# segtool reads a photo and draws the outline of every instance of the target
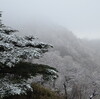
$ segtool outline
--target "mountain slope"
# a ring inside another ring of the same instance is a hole
[[[99,90],[100,86],[100,66],[97,62],[97,61],[99,58],[99,57],[97,58],[94,54],[94,50],[86,45],[83,40],[77,38],[72,32],[61,26],[49,23],[40,23],[34,24],[33,22],[33,25],[29,25],[29,24],[25,27],[23,28],[27,29],[25,30],[30,32],[30,35],[34,35],[38,37],[40,41],[44,41],[53,45],[53,49],[48,53],[45,54],[41,59],[37,60],[33,60],[33,62],[50,65],[51,66],[56,67],[59,72],[59,77],[55,84],[54,84],[49,87],[55,88],[55,87],[59,89],[63,92],[63,85],[65,81],[66,83],[66,77],[70,78],[71,80],[69,81],[70,87],[70,89],[68,86],[68,90],[70,90],[74,84],[77,84],[81,86],[81,85],[85,85],[86,87],[85,91],[83,91],[87,93],[87,95],[88,97],[91,92],[91,91],[95,89],[97,91]]]
[[[35,33],[40,39],[40,40],[44,41],[43,40],[47,42],[47,43],[51,43],[54,47],[49,53],[45,54],[43,58],[42,57],[39,61],[35,61],[37,62],[44,63],[55,67],[59,70],[60,74],[60,75],[59,79],[57,83],[60,83],[56,85],[59,85],[61,88],[61,83],[63,83],[66,75],[68,76],[72,76],[75,80],[77,80],[81,83],[87,83],[87,86],[90,83],[95,82],[99,84],[99,75],[98,77],[100,70],[100,65],[95,61],[97,60],[94,56],[94,51],[90,48],[86,46],[82,40],[77,38],[72,32],[63,27],[55,25],[40,25],[39,23],[35,29],[36,32]],[[34,33],[34,28],[33,31]]]

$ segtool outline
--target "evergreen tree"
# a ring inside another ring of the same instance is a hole
[[[2,23],[1,19],[2,15],[0,11],[0,96],[1,98],[6,96],[18,94],[26,94],[27,90],[31,90],[32,91],[31,84],[32,83],[28,82],[29,77],[31,80],[34,76],[38,75],[42,75],[44,80],[48,80],[57,78],[57,71],[56,69],[46,65],[40,64],[35,64],[30,61],[31,60],[35,58],[38,58],[42,56],[42,54],[48,51],[48,47],[49,48],[53,46],[40,42],[36,41],[34,37],[32,36],[20,37],[13,33],[17,32],[17,30],[13,30],[12,28],[8,27],[3,24]]]

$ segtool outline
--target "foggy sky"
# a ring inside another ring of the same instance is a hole
[[[69,29],[70,30],[79,37],[82,38],[90,38],[88,39],[100,38],[100,4],[100,0],[0,0],[0,10],[3,11],[3,22],[7,24],[16,28],[28,23],[28,22],[32,22],[32,20],[45,20],[45,19],[53,22],[63,26]]]

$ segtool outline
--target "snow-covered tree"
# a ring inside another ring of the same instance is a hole
[[[40,64],[35,64],[29,61],[32,59],[41,57],[43,53],[47,52],[49,50],[47,49],[53,46],[40,42],[39,42],[32,36],[20,37],[13,33],[18,31],[4,25],[1,20],[2,15],[0,12],[0,97],[1,97],[18,94],[26,94],[27,90],[32,90],[30,82],[28,81],[29,77],[31,80],[34,76],[38,75],[42,75],[45,80],[53,79],[57,78],[57,71],[56,69],[46,65]]]

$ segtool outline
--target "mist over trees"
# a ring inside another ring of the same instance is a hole
[[[20,34],[16,35],[12,33],[17,31],[13,29],[2,24],[1,19],[0,21],[0,80],[0,84],[1,88],[0,89],[1,97],[4,97],[4,95],[8,96],[12,94],[16,94],[25,93],[27,90],[32,89],[30,84],[33,82],[37,83],[39,82],[46,87],[48,87],[55,91],[59,94],[64,94],[66,99],[95,99],[99,99],[100,95],[99,96],[100,90],[100,61],[99,63],[100,57],[100,51],[99,53],[100,48],[98,45],[100,40],[96,41],[89,41],[78,39],[72,32],[61,26],[53,24],[40,24],[33,27],[27,26],[23,32],[27,31],[32,33],[27,33],[32,36],[25,36],[24,32],[24,37],[17,36]],[[40,38],[39,39],[35,38],[34,38],[33,34],[34,35]],[[48,49],[52,47],[53,44],[53,48],[48,51]],[[43,43],[39,41],[44,41],[47,43]],[[29,29],[31,31],[28,31],[28,27]],[[39,74],[39,76],[35,75]],[[50,44],[52,45],[47,45]],[[58,71],[58,76],[57,74]]]
[[[97,47],[93,47],[96,46],[96,45],[94,41],[88,42],[89,41],[79,39],[70,31],[60,26],[54,25],[51,26],[51,28],[49,24],[49,26],[45,26],[45,29],[44,26],[37,26],[37,33],[36,33],[41,39],[54,45],[54,48],[48,53],[44,54],[44,56],[40,59],[35,61],[35,62],[40,63],[51,65],[57,68],[59,72],[59,77],[56,82],[55,87],[64,92],[64,88],[63,84],[66,83],[68,94],[70,93],[71,95],[71,89],[76,88],[75,90],[80,90],[80,94],[84,95],[80,98],[79,97],[73,98],[70,99],[87,99],[94,91],[95,89],[96,93],[99,93],[100,91],[100,70],[100,65],[99,58],[100,60],[99,53],[99,47],[97,42]],[[67,83],[66,81],[66,77],[70,79]],[[99,95],[97,98],[94,99],[98,99]],[[97,51],[98,48],[98,53]],[[93,43],[94,42],[94,45]],[[98,54],[95,54],[96,53]]]

